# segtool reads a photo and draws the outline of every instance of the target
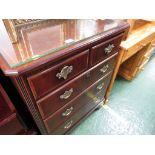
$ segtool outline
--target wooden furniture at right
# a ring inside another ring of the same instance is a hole
[[[121,43],[121,47],[122,47],[124,51],[124,56],[123,54],[121,65],[119,71],[119,75],[120,75],[125,78],[125,79],[130,80],[134,79],[138,74],[140,71],[144,70],[144,67],[145,65],[148,61],[153,50],[155,45],[155,26],[153,22],[142,20],[134,20],[134,24],[132,21],[132,30],[129,31],[129,35],[127,40]]]
[[[125,78],[127,80],[132,80],[138,75],[140,71],[144,70],[144,67],[147,63],[155,46],[155,23],[154,21],[140,20],[130,20],[132,19],[128,20],[128,23],[130,23],[130,27],[127,39],[124,41],[122,41],[121,46],[122,49],[119,54],[116,66],[114,71],[108,88],[105,97],[105,103],[107,103],[116,77],[117,75],[118,74]]]

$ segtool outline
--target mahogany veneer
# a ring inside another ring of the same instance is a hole
[[[116,51],[117,53],[117,49],[124,35],[123,33],[120,34],[115,36],[108,40],[93,47],[92,46],[91,57],[91,64],[92,66],[107,58],[111,55],[113,55]],[[112,49],[110,53],[107,52],[106,49],[108,46],[112,45],[113,45]]]
[[[49,68],[46,70],[44,69],[33,75],[27,78],[31,89],[35,98],[37,99],[51,91],[64,83],[72,78],[76,76],[87,69],[88,67],[88,57],[89,51],[87,50],[71,58],[59,63],[59,64],[51,68]],[[73,71],[68,75],[67,79],[61,78],[62,79],[58,79],[56,76],[57,72],[58,74],[64,66],[71,66],[73,67]],[[78,65],[79,64],[81,65]]]
[[[35,121],[42,135],[43,134],[67,134],[82,120],[100,105],[104,100],[104,96],[112,76],[118,54],[120,50],[119,44],[126,36],[129,26],[127,22],[119,20],[43,20],[32,23],[28,21],[27,25],[19,24],[27,21],[23,20],[16,23],[15,26],[16,34],[11,36],[14,45],[6,39],[6,45],[8,44],[13,53],[18,53],[17,59],[13,61],[10,59],[6,59],[7,56],[2,51],[0,59],[1,66],[4,73],[11,78],[18,90]],[[44,51],[55,48],[53,52],[47,52]],[[7,31],[3,34],[7,38],[8,36]],[[9,26],[7,29],[11,33]],[[1,37],[0,40],[5,41]],[[20,51],[19,53],[15,51]]]
[[[62,108],[59,110],[53,115],[45,120],[45,123],[50,134],[59,124],[66,122],[64,123],[67,124],[66,121],[68,118],[73,117],[77,112],[78,114],[81,108],[82,110],[84,105],[85,107],[87,104],[91,106],[86,107],[91,109],[96,106],[101,102],[105,99],[104,98],[103,94],[105,94],[106,89],[110,80],[111,74],[111,73],[107,75],[104,77],[91,86],[86,89],[82,95],[78,96],[63,108]],[[71,123],[71,127],[70,128],[77,122],[72,119],[70,120],[74,123]],[[60,134],[64,134],[66,131],[66,129],[62,129],[64,130],[59,133]],[[79,114],[78,119],[82,117]],[[58,127],[58,131],[60,129],[61,127]],[[57,130],[56,132],[58,132]]]

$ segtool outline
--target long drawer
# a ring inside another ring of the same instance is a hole
[[[93,81],[95,81],[101,78],[107,74],[107,73],[112,72],[115,65],[116,59],[118,53],[116,53],[114,54],[107,59],[101,62],[97,65],[96,66],[96,67],[91,69],[90,74],[90,80],[89,80],[91,84],[95,82]]]
[[[57,87],[63,84],[72,78],[76,76],[84,71],[88,68],[88,64],[89,50],[87,50],[77,55],[63,61],[57,65],[47,69],[34,74],[35,75],[28,76],[28,78],[27,79],[31,90],[35,98],[36,99],[40,98],[56,88]]]
[[[91,48],[91,57],[90,61],[92,62],[90,62],[91,66],[92,66],[102,61],[117,52],[118,52],[118,49],[120,44],[123,37],[123,33],[120,34],[115,37],[97,45]]]
[[[85,92],[74,100],[67,104],[66,106],[62,108],[53,115],[52,115],[44,121],[49,133],[53,132],[56,127],[61,124],[67,121],[68,123],[68,119],[74,115],[75,115],[78,110],[82,107],[86,105],[87,103],[91,104],[90,108],[94,107],[95,106],[99,103],[104,100],[104,95],[108,85],[111,77],[111,72],[110,74],[96,82],[93,86],[89,87]],[[75,119],[74,121],[76,122]],[[66,129],[67,131],[67,128]]]
[[[74,116],[69,119],[58,128],[54,131],[51,133],[49,134],[56,135],[60,135],[64,134],[70,130],[78,123],[79,123],[80,120],[84,118],[83,117],[87,116],[89,112],[96,108],[99,104],[99,103],[94,104],[90,103],[88,103],[83,107],[76,113],[75,114]]]
[[[85,73],[76,78],[69,82],[64,85],[58,89],[41,99],[37,101],[37,105],[41,114],[42,118],[44,119],[46,118],[62,107],[67,103],[77,96],[90,86],[100,79],[101,78],[102,78],[109,73],[112,72],[115,63],[116,57],[115,55],[111,57],[106,61],[104,61],[95,67],[91,69]]]
[[[37,101],[37,105],[39,109],[41,115],[43,119],[47,118],[49,116],[54,113],[59,109],[69,102],[74,98],[77,96],[86,89],[89,85],[89,77],[87,77],[87,73],[83,75],[80,75],[80,77],[77,77],[56,90],[43,98]]]

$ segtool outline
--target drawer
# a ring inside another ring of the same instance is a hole
[[[53,90],[59,86],[63,84],[67,81],[76,76],[87,69],[88,65],[88,59],[89,51],[87,50],[77,55],[67,59],[63,61],[57,65],[48,69],[39,72],[34,75],[28,77],[27,79],[32,92],[35,98],[36,99],[40,98],[46,94]]]
[[[150,34],[150,35],[146,37],[142,40],[141,40],[139,44],[144,47],[145,46],[148,44],[151,44],[149,43],[154,42],[155,34],[154,32]]]
[[[92,111],[96,109],[95,108],[100,104],[98,103],[95,104],[91,103],[87,103],[87,104],[74,114],[75,115],[70,118],[64,123],[54,131],[51,133],[49,134],[56,135],[62,135],[66,133],[67,132],[69,132],[69,130],[73,129],[76,124],[77,124],[86,116]]]
[[[140,50],[151,43],[151,42],[155,36],[155,35],[153,32],[152,34],[146,37],[142,40],[141,40],[137,43],[134,44],[136,45],[133,45],[129,48],[126,50],[125,51],[124,55],[122,59],[122,63],[132,56]]]
[[[77,98],[73,100],[64,107],[62,108],[53,115],[52,115],[44,121],[49,133],[51,133],[57,127],[61,124],[67,121],[68,122],[67,120],[75,114],[80,108],[84,106],[88,103],[90,103],[92,108],[93,107],[97,105],[97,104],[104,100],[104,95],[110,80],[111,76],[111,74],[109,74],[109,75],[103,78],[98,81],[92,86],[85,91],[82,95]]]
[[[118,49],[120,48],[118,48],[120,44],[124,34],[122,33],[120,34],[115,37],[113,37],[113,38],[106,41],[91,48],[91,57],[90,62],[91,66],[92,66],[105,59],[117,52],[118,52]]]
[[[57,89],[53,92],[44,97],[37,101],[37,104],[40,112],[43,119],[47,118],[47,117],[55,112],[62,107],[67,103],[80,94],[86,89],[87,89],[90,84],[90,79],[91,78],[87,77],[87,73],[85,73],[68,82],[64,85]]]
[[[90,83],[92,83],[97,80],[103,77],[107,74],[113,71],[115,64],[117,56],[118,53],[115,53],[115,54],[107,59],[107,60],[100,63],[93,69],[90,71]]]
[[[91,85],[95,83],[97,81],[102,78],[109,73],[112,72],[115,63],[116,57],[117,56],[111,56],[107,61],[103,62],[97,66],[96,66],[85,73],[76,78],[57,89],[53,92],[44,97],[37,101],[37,104],[40,112],[43,119],[47,118],[48,116],[52,114],[63,106],[81,93]]]
[[[22,125],[19,121],[18,118],[17,118],[15,113],[11,115],[6,119],[4,120],[0,123],[0,135],[15,135],[19,133],[24,129]]]
[[[124,62],[135,54],[137,53],[137,51],[141,50],[143,47],[141,45],[137,44],[130,49],[129,50],[125,50],[122,60],[121,64],[122,63]]]

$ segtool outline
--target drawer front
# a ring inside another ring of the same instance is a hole
[[[74,116],[69,119],[54,131],[51,133],[49,134],[56,135],[62,135],[64,134],[73,128],[76,124],[80,122],[80,120],[84,118],[84,117],[88,115],[88,113],[89,113],[97,107],[98,104],[99,106],[99,103],[95,103],[95,104],[88,102],[88,103],[77,112],[76,112]]]
[[[51,133],[57,127],[61,124],[65,122],[77,112],[80,108],[84,106],[88,103],[91,103],[91,107],[93,107],[95,106],[102,101],[103,101],[105,92],[109,83],[111,75],[110,73],[109,75],[103,78],[98,81],[92,86],[84,93],[80,96],[66,105],[66,106],[62,108],[53,115],[48,118],[44,121],[49,133]]]
[[[126,51],[124,54],[123,58],[122,63],[133,55],[146,46],[152,41],[155,36],[155,35],[153,32],[152,34],[146,37],[144,38],[146,39],[140,40],[141,41],[132,46],[127,50]]]
[[[116,52],[118,52],[118,48],[120,44],[123,37],[123,33],[115,37],[113,37],[113,38],[106,41],[93,47],[92,46],[91,53],[91,58],[90,62],[91,66],[92,66],[105,59],[112,55]]]
[[[141,40],[139,44],[143,47],[152,42],[154,42],[155,34],[154,32],[150,34],[150,35],[146,37],[142,40]]]
[[[53,67],[46,70],[40,72],[36,74],[29,77],[28,78],[28,82],[35,99],[37,99],[43,96],[51,91],[57,87],[63,84],[67,81],[69,80],[80,73],[86,70],[88,66],[88,59],[89,51],[87,50],[75,56],[64,61]]]
[[[112,72],[115,63],[116,57],[117,56],[111,56],[110,59],[100,64],[92,69],[86,73],[74,79],[68,83],[67,83],[60,88],[56,90],[50,94],[39,100],[37,102],[38,107],[42,117],[44,119],[46,118],[62,107],[67,103],[77,96],[90,86],[103,77],[111,72]]]
[[[139,51],[143,49],[143,46],[139,44],[137,44],[133,46],[129,49],[127,50],[125,50],[122,60],[122,63],[126,61],[126,60],[130,58],[138,52],[136,51]]]
[[[43,119],[47,118],[48,116],[54,113],[59,109],[65,105],[65,104],[69,102],[74,98],[77,96],[87,88],[89,88],[88,87],[90,83],[89,81],[90,81],[89,77],[87,77],[87,73],[85,74],[83,74],[83,75],[72,80],[61,87],[57,89],[53,92],[47,96],[37,101],[37,104],[40,112]]]
[[[116,54],[112,56],[106,61],[102,62],[99,64],[98,64],[96,68],[90,71],[90,83],[95,83],[93,82],[103,77],[107,74],[113,71],[113,67],[114,68],[117,56],[117,53],[114,53]]]

